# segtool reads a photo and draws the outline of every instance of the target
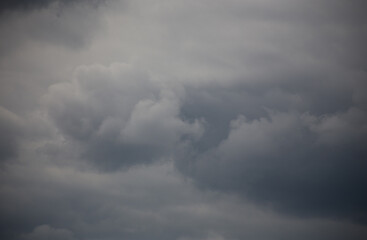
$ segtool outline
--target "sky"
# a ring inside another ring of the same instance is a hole
[[[367,26],[366,3],[361,0],[132,0],[15,0],[0,2],[0,238],[10,240],[286,240],[322,240],[367,239],[367,47]]]

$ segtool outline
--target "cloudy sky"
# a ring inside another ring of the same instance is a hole
[[[245,240],[322,240],[367,239],[367,26],[366,3],[360,0],[46,0],[15,0],[0,2],[0,238],[10,240]]]

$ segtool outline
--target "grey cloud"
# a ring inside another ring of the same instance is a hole
[[[230,240],[247,238],[256,239],[275,239],[294,238],[307,239],[311,236],[315,239],[362,239],[367,229],[342,222],[308,219],[288,219],[268,211],[263,211],[249,204],[227,195],[216,192],[203,192],[196,189],[177,175],[170,164],[142,166],[125,171],[109,174],[81,171],[72,168],[41,164],[36,158],[24,165],[14,165],[1,175],[1,185],[0,220],[3,227],[0,237],[11,240],[63,238],[64,239],[158,239],[226,239]]]
[[[1,1],[0,6],[0,12],[8,11],[21,10],[32,10],[45,8],[52,4],[56,3],[59,4],[70,4],[80,2],[87,2],[95,4],[102,1],[98,0],[36,0],[32,1],[24,0],[4,0],[6,1]]]
[[[246,2],[231,1],[225,5],[218,2],[210,11],[205,11],[197,4],[191,18],[183,23],[179,21],[167,25],[180,48],[179,55],[186,68],[182,73],[186,77],[187,95],[181,113],[189,119],[203,118],[207,121],[206,130],[200,141],[189,148],[182,151],[183,157],[177,156],[177,166],[183,173],[193,177],[201,187],[237,193],[256,202],[271,206],[279,211],[298,216],[339,217],[366,223],[366,197],[363,190],[366,186],[365,168],[366,122],[366,107],[361,89],[366,89],[364,72],[366,56],[364,49],[366,19],[358,10],[365,4],[360,1],[343,2],[331,6],[327,1],[315,2],[268,1]],[[230,123],[240,123],[240,127],[230,128]]]
[[[79,49],[88,45],[96,32],[103,25],[99,16],[101,10],[89,5],[82,4],[85,1],[76,1],[77,4],[71,5],[68,4],[62,7],[56,6],[51,6],[47,8],[42,8],[37,11],[15,12],[1,16],[2,20],[0,24],[0,30],[4,38],[0,45],[0,52],[3,57],[18,51],[23,47],[25,43],[30,45],[39,43],[63,46],[70,49]],[[33,1],[27,1],[25,2],[33,3]]]
[[[60,240],[77,240],[74,237],[72,232],[66,229],[61,229],[53,228],[47,225],[40,225],[35,228],[32,233],[26,234],[20,238],[23,240],[45,240],[49,239]]]
[[[18,143],[19,139],[22,135],[22,131],[23,125],[22,119],[12,112],[0,106],[0,136],[1,134],[0,141],[0,163],[3,163],[3,161],[16,157],[18,147]]]
[[[1,89],[0,130],[4,133],[0,144],[3,158],[12,159],[0,171],[0,238],[13,240],[55,235],[80,239],[193,239],[197,240],[210,239],[366,239],[366,124],[367,120],[365,31],[366,19],[362,1],[340,1],[332,5],[329,1],[254,0],[202,1],[134,1],[114,2],[102,9],[90,7],[81,0],[77,4],[59,3],[35,7],[13,8],[1,16],[0,31],[4,37],[0,45]]]
[[[367,142],[366,135],[366,113],[355,109],[351,109],[342,115],[326,116],[319,118],[307,114],[287,113],[271,113],[268,118],[249,120],[242,116],[232,121],[228,137],[212,149],[194,156],[194,160],[185,159],[177,163],[180,169],[198,181],[199,186],[237,193],[256,202],[284,212],[301,216],[315,216],[348,218],[361,223],[366,223],[367,208],[365,204],[367,197],[363,190],[367,185],[367,179],[365,173],[366,165],[365,161],[366,155],[365,146]],[[356,126],[356,121],[361,124]]]
[[[0,7],[1,10],[3,11],[7,10],[22,9],[35,9],[39,8],[46,7],[50,4],[55,2],[58,0],[38,0],[34,1],[20,0],[17,0],[13,1],[2,1]],[[64,2],[68,2],[70,1],[66,1]]]
[[[202,124],[199,119],[190,122],[180,119],[180,95],[165,87],[153,82],[147,74],[138,70],[127,64],[113,64],[109,67],[97,65],[80,67],[76,70],[75,79],[71,82],[62,83],[51,86],[49,92],[44,99],[49,114],[64,135],[79,143],[85,148],[83,155],[88,159],[93,159],[95,163],[103,169],[108,170],[116,169],[120,166],[129,166],[139,163],[151,162],[172,152],[176,144],[186,140],[194,140],[200,137],[202,131]]]

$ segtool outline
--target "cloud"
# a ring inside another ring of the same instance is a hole
[[[3,163],[4,161],[15,157],[18,151],[17,152],[19,138],[21,138],[22,134],[23,123],[21,118],[14,113],[1,106],[0,107],[0,136],[1,134],[0,143],[0,163]]]
[[[248,238],[257,239],[291,239],[297,236],[301,239],[307,239],[311,236],[315,239],[362,239],[367,230],[360,226],[333,220],[305,219],[290,218],[278,215],[270,211],[265,211],[234,197],[218,192],[204,192],[197,189],[177,175],[171,163],[140,166],[125,171],[106,174],[53,165],[47,165],[38,159],[29,159],[26,164],[12,166],[1,175],[1,186],[0,193],[2,197],[0,204],[1,215],[0,220],[3,229],[0,234],[2,238],[13,240],[52,238],[73,239],[149,239],[227,239],[231,240]]]
[[[0,153],[3,163],[0,169],[0,239],[16,240],[24,238],[125,239],[224,239],[366,239],[366,131],[367,116],[365,30],[367,21],[363,10],[365,5],[361,0],[343,1],[331,5],[329,1],[253,0],[110,1],[102,7],[95,8],[89,1],[60,1],[25,3],[15,2],[1,10],[0,77],[1,85],[0,132]]]
[[[110,170],[139,163],[148,163],[166,156],[174,151],[175,146],[183,141],[198,139],[203,131],[203,127],[201,121],[197,119],[190,122],[180,118],[180,100],[179,95],[170,89],[152,81],[147,73],[142,72],[127,64],[115,63],[108,67],[97,65],[79,67],[76,71],[73,81],[57,84],[50,87],[49,93],[45,96],[44,101],[50,116],[54,121],[59,130],[69,139],[80,143],[84,149],[84,157],[92,159],[95,164],[103,169]]]
[[[2,57],[11,55],[14,52],[29,50],[30,46],[36,47],[40,42],[43,47],[49,44],[63,47],[75,50],[85,47],[89,44],[91,39],[104,23],[99,17],[102,10],[96,7],[88,1],[65,1],[64,6],[62,1],[54,0],[56,1],[24,1],[26,7],[38,11],[11,11],[7,14],[3,14],[8,7],[0,8],[0,16],[2,20],[0,24],[0,30],[2,35],[6,36],[0,45],[0,53]],[[22,3],[18,6],[24,10]],[[11,2],[17,3],[17,1],[9,1]],[[53,2],[58,4],[48,4]],[[10,6],[9,10],[14,9]]]
[[[31,10],[35,10],[49,7],[52,4],[71,4],[81,2],[87,2],[91,3],[96,4],[101,1],[97,0],[36,0],[32,1],[22,0],[5,0],[0,3],[0,13],[7,11],[24,10],[22,11]]]
[[[45,240],[49,239],[62,240],[75,240],[77,239],[73,237],[73,233],[70,231],[66,229],[61,229],[53,228],[48,225],[40,225],[35,228],[32,233],[26,234],[20,239],[24,240]]]
[[[199,186],[237,193],[248,199],[265,205],[277,210],[300,216],[316,216],[349,218],[366,224],[366,204],[367,196],[363,190],[367,185],[367,179],[364,173],[366,152],[364,147],[367,142],[365,125],[367,114],[351,108],[348,112],[334,116],[315,117],[308,114],[288,113],[270,113],[268,118],[249,120],[242,115],[232,121],[228,137],[211,150],[203,153],[198,153],[195,160],[189,160],[185,159],[178,162],[178,166],[198,181]],[[361,124],[356,126],[357,121]]]

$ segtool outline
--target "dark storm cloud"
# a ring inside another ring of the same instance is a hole
[[[35,9],[39,8],[46,7],[50,4],[59,0],[38,0],[34,1],[22,0],[17,0],[13,1],[11,0],[9,1],[2,1],[0,5],[0,7],[1,11],[8,10],[16,10],[20,9],[24,10],[29,9]],[[67,0],[63,2],[69,2],[69,0]]]
[[[25,10],[32,10],[45,8],[54,3],[65,4],[70,4],[80,2],[87,2],[91,3],[96,4],[102,0],[31,0],[33,1],[25,0],[6,0],[0,2],[0,13],[4,12],[4,11]]]
[[[293,113],[271,113],[268,117],[251,121],[242,116],[233,121],[228,137],[217,146],[206,153],[190,156],[182,162],[178,162],[179,168],[199,181],[200,186],[238,193],[251,200],[269,206],[274,209],[301,216],[346,217],[362,223],[366,223],[367,208],[366,204],[367,196],[364,190],[367,185],[367,178],[365,173],[367,153],[365,147],[367,143],[365,126],[356,126],[355,122],[366,122],[367,114],[357,109],[351,109],[346,113],[340,116],[322,117],[318,119],[312,116]]]
[[[238,194],[261,204],[271,206],[278,211],[299,216],[339,217],[366,222],[366,196],[362,191],[367,185],[363,172],[365,168],[366,122],[365,103],[359,92],[366,87],[363,81],[365,75],[361,70],[360,60],[365,59],[363,50],[359,55],[354,41],[359,31],[365,26],[365,20],[362,16],[350,14],[351,5],[345,2],[336,6],[329,6],[325,2],[292,4],[288,1],[281,1],[277,4],[290,4],[288,8],[277,8],[267,1],[258,3],[249,1],[244,4],[232,0],[227,6],[214,5],[213,9],[221,14],[219,18],[206,11],[203,17],[197,9],[187,21],[174,21],[166,27],[175,34],[164,40],[181,43],[182,53],[173,48],[172,54],[177,54],[185,65],[183,73],[188,79],[181,84],[186,88],[186,95],[149,81],[149,76],[117,64],[110,67],[91,66],[78,69],[74,81],[51,86],[46,101],[49,114],[62,134],[81,146],[83,156],[96,164],[100,169],[109,170],[144,163],[151,163],[160,158],[183,153],[181,157],[176,156],[178,169],[192,178],[201,186]],[[202,128],[197,119],[205,119],[206,130],[200,141],[180,143],[187,136],[196,140],[201,134]],[[223,27],[222,34],[218,36],[216,23]],[[207,28],[194,28],[192,24],[207,26]],[[253,15],[249,9],[257,10]]]
[[[23,240],[45,240],[49,239],[60,240],[77,240],[74,237],[72,232],[66,229],[56,229],[51,227],[47,225],[41,225],[37,227],[36,227],[33,232],[28,234],[24,234],[21,238]]]
[[[361,66],[346,64],[357,58],[366,59],[363,52],[347,56],[348,62],[340,56],[335,57],[331,48],[319,57],[314,51],[310,56],[318,65],[304,60],[291,62],[279,52],[256,56],[256,60],[244,58],[251,74],[245,74],[233,83],[225,86],[207,84],[202,87],[194,87],[187,90],[188,96],[182,109],[183,114],[189,118],[204,118],[207,124],[206,130],[201,140],[190,149],[183,150],[183,157],[178,157],[177,166],[185,174],[193,177],[200,187],[238,194],[245,198],[283,213],[301,217],[321,217],[350,219],[359,223],[367,224],[367,196],[364,190],[367,186],[366,166],[367,152],[365,148],[367,141],[366,125],[367,121],[366,102],[361,91],[366,89],[364,72],[360,72]],[[310,41],[312,51],[327,43]],[[341,48],[350,46],[349,38],[339,43]],[[313,34],[318,32],[312,29]]]
[[[364,63],[367,59],[363,43],[366,39],[365,30],[366,18],[358,9],[366,5],[360,1],[343,2],[330,6],[326,1],[289,3],[289,8],[272,8],[266,4],[249,4],[250,8],[257,8],[259,15],[250,15],[257,31],[249,27],[242,43],[237,43],[235,38],[230,40],[231,46],[212,40],[208,45],[213,44],[219,53],[224,49],[223,54],[210,55],[211,48],[202,48],[197,50],[198,56],[210,56],[205,63],[222,61],[230,66],[226,76],[226,67],[218,67],[218,76],[211,75],[223,84],[207,83],[199,87],[194,85],[188,92],[188,96],[182,109],[183,114],[189,118],[204,118],[207,123],[206,131],[200,141],[191,148],[183,150],[183,157],[179,158],[176,164],[183,173],[193,177],[199,186],[238,194],[246,198],[284,213],[297,216],[343,218],[366,224],[367,216],[367,196],[363,190],[367,187],[366,166],[367,152],[365,148],[367,141],[366,125],[367,121],[366,102],[361,91],[366,89]],[[239,6],[235,12],[240,13],[246,18],[246,9]],[[256,25],[257,21],[273,26],[269,29],[260,24]],[[237,51],[229,52],[235,44]],[[247,46],[257,36],[262,36]]]
[[[81,1],[67,1],[68,4],[53,5],[37,8],[37,1],[26,1],[29,5],[31,9],[37,9],[37,11],[12,11],[7,14],[1,14],[0,31],[4,37],[0,44],[0,55],[4,57],[18,51],[27,44],[36,44],[40,43],[46,45],[57,45],[75,50],[87,46],[90,42],[96,31],[100,29],[102,21],[99,17],[100,10],[88,1]]]
[[[4,108],[0,105],[0,136],[1,134],[0,141],[0,165],[4,161],[9,159],[15,157],[17,153],[18,141],[21,136],[22,120],[15,114]]]
[[[367,196],[364,190],[367,186],[366,167],[367,152],[365,148],[367,143],[366,130],[367,112],[359,104],[353,105],[345,111],[341,104],[340,112],[334,113],[335,107],[332,103],[329,107],[330,114],[326,112],[319,115],[313,115],[308,112],[279,112],[284,110],[284,101],[292,101],[290,108],[294,108],[293,104],[297,105],[297,97],[289,93],[279,95],[275,89],[275,94],[259,93],[254,96],[245,91],[238,95],[232,93],[239,90],[233,88],[228,96],[226,91],[218,90],[211,92],[205,91],[206,97],[198,97],[196,102],[200,102],[203,106],[187,107],[187,111],[196,117],[200,116],[207,119],[207,130],[200,142],[191,149],[192,153],[179,160],[177,165],[184,173],[193,176],[201,187],[237,193],[246,198],[282,212],[299,216],[313,217],[317,216],[346,218],[365,224],[367,213]],[[209,101],[210,95],[216,99],[216,105]],[[227,132],[227,124],[231,119],[235,119],[231,122],[229,132]],[[233,117],[237,112],[246,116]],[[315,110],[319,107],[316,100]],[[269,111],[270,105],[273,110]]]
[[[0,238],[12,240],[55,239],[207,240],[270,239],[367,239],[366,208],[367,109],[365,61],[366,19],[362,1],[343,1],[333,4],[329,1],[257,0],[205,0],[145,1],[133,0],[126,4],[115,1],[104,8],[86,7],[83,1],[36,2],[32,5],[16,4],[3,10],[0,32],[6,37],[0,43],[1,91],[0,126],[0,156],[5,164],[0,169]]]
[[[351,238],[361,240],[366,229],[346,223],[339,223],[335,221],[324,222],[316,220],[302,220],[282,218],[269,212],[265,212],[223,194],[199,191],[173,174],[172,165],[159,165],[141,166],[128,171],[105,174],[76,170],[72,168],[39,165],[36,159],[29,159],[28,164],[13,166],[0,175],[1,184],[0,221],[2,228],[0,235],[3,239],[16,240],[53,239],[94,239],[98,240],[111,239],[130,239],[134,240],[145,239],[163,240],[178,239],[182,240],[245,239],[274,239],[295,238],[307,240],[311,237],[318,240]]]

